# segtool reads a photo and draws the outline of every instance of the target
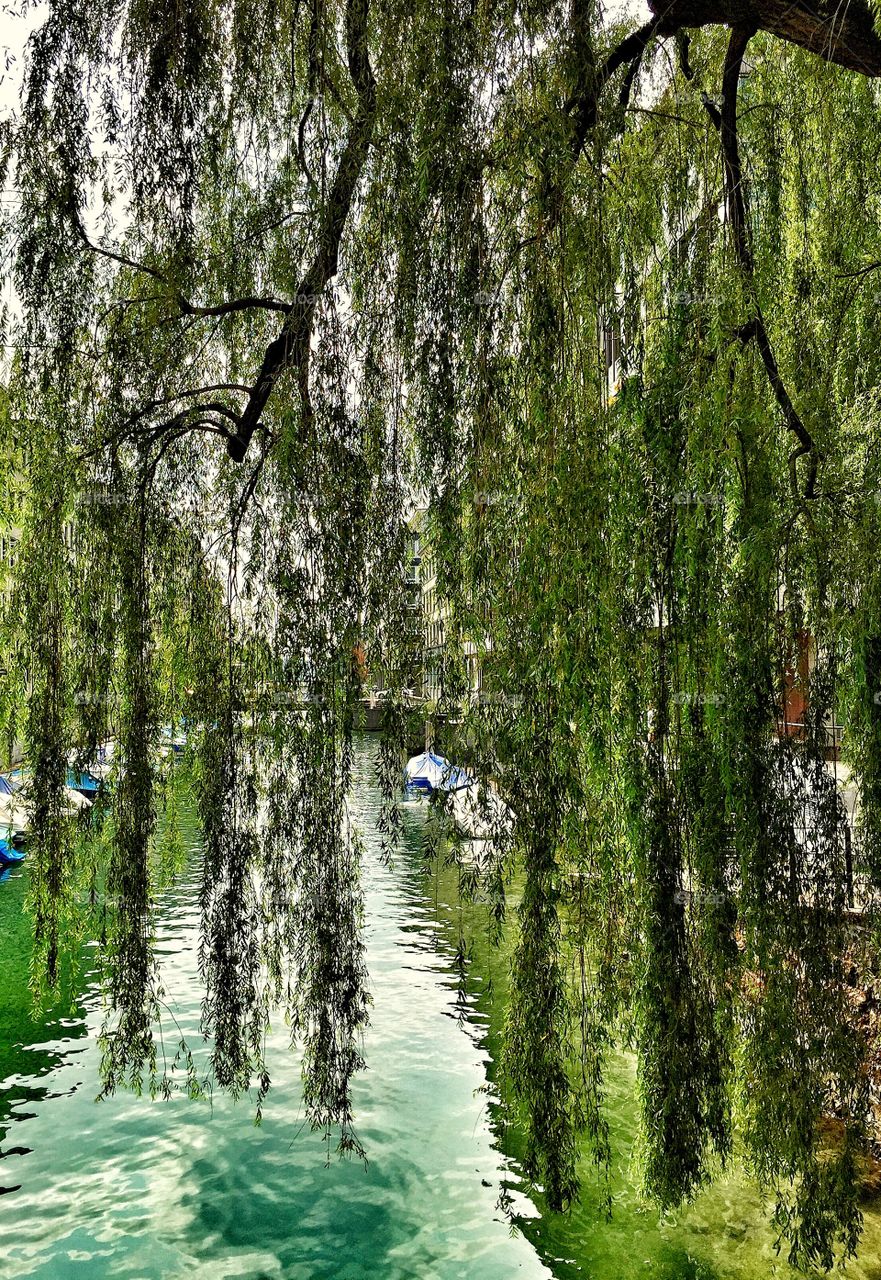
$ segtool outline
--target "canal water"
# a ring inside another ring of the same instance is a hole
[[[362,742],[352,812],[365,837],[364,876],[368,957],[374,1003],[365,1045],[368,1067],[356,1083],[357,1130],[370,1162],[338,1161],[302,1120],[298,1065],[281,1024],[269,1038],[272,1086],[260,1128],[253,1125],[254,1100],[156,1100],[123,1094],[98,1103],[100,1000],[87,963],[73,1002],[32,1020],[27,982],[31,932],[23,912],[27,865],[0,885],[0,1277],[73,1277],[175,1278],[284,1277],[288,1280],[425,1280],[589,1277],[593,1280],[724,1280],[795,1276],[774,1250],[765,1210],[744,1179],[730,1176],[681,1214],[662,1217],[639,1199],[629,1162],[634,1138],[633,1063],[623,1055],[611,1065],[609,1109],[617,1158],[612,1222],[602,1218],[587,1166],[583,1202],[570,1216],[550,1215],[523,1194],[518,1173],[516,1136],[504,1127],[494,1082],[506,958],[486,944],[478,907],[460,908],[456,898],[456,869],[423,858],[425,810],[407,806],[403,850],[386,866],[375,828],[380,796],[372,781],[375,742]],[[181,1033],[198,1045],[198,839],[193,825],[184,829],[191,849],[184,872],[157,903],[157,940],[165,991],[163,1035],[172,1056]],[[867,1205],[867,1235],[861,1258],[845,1273],[854,1280],[881,1280],[879,1214]],[[472,944],[465,975],[456,953],[462,931]]]

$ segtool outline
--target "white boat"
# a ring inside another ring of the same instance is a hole
[[[113,770],[114,765],[116,744],[112,739],[98,746],[95,757],[88,765],[88,773],[102,782],[108,778]],[[71,755],[68,762],[72,765],[75,761]]]
[[[11,841],[20,839],[25,836],[30,827],[30,817],[25,808],[18,804],[14,798],[5,793],[0,793],[0,838]]]
[[[23,836],[31,826],[31,816],[19,801],[17,796],[11,795],[4,791],[0,793],[0,822],[3,826],[12,828],[14,836]]]
[[[85,809],[91,808],[93,802],[79,791],[69,787],[65,787],[63,791],[65,799],[65,807],[63,811],[69,815],[75,814]]]
[[[449,811],[457,829],[464,837],[474,840],[508,839],[514,832],[514,814],[508,805],[490,788],[473,781],[468,785],[460,787],[452,792],[449,803]]]
[[[31,823],[28,800],[29,774],[19,767],[7,773],[0,775],[0,823],[7,824],[23,833],[29,830]],[[76,816],[82,811],[91,807],[92,801],[77,790],[69,786],[63,786],[62,791],[63,796],[62,815],[70,817]]]

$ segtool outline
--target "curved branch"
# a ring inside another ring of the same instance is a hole
[[[192,303],[182,294],[173,289],[171,296],[181,315],[215,317],[248,310],[261,309],[285,313],[291,310],[291,304],[272,298],[256,296],[247,296],[215,305],[203,306]],[[74,215],[74,225],[86,248],[92,252],[133,270],[148,275],[168,288],[170,282],[158,269],[119,252],[97,244],[90,240],[78,216]],[[136,305],[141,302],[156,301],[156,296],[142,299],[125,299],[125,305]]]
[[[641,49],[630,64],[619,91],[618,102],[619,107],[626,110],[629,105],[633,86],[641,65],[644,49]]]
[[[376,84],[368,54],[368,21],[370,0],[348,0],[346,11],[346,35],[349,71],[358,96],[358,107],[348,134],[322,216],[315,256],[302,278],[286,320],[276,339],[268,346],[247,403],[242,412],[238,433],[228,441],[228,454],[235,461],[243,461],[251,438],[279,378],[290,368],[296,369],[304,422],[311,421],[312,409],[309,394],[309,366],[315,313],[318,300],[329,282],[337,274],[341,239],[371,142],[375,118]]]
[[[249,392],[250,388],[246,384],[232,382],[210,384],[196,388],[187,388],[165,397],[147,402],[144,410],[148,412],[163,405],[172,403],[177,400],[195,397],[214,392]]]
[[[805,499],[814,499],[818,463],[816,445],[795,408],[779,370],[755,291],[753,255],[749,240],[737,131],[737,95],[743,56],[752,31],[735,27],[730,37],[723,76],[723,99],[721,111],[720,135],[724,159],[728,208],[738,256],[743,271],[747,278],[755,317],[755,338],[766,372],[768,380],[788,427],[799,442],[789,459],[790,480],[794,495],[798,492],[796,466],[799,457],[808,456],[808,474],[805,492]]]
[[[648,0],[649,7],[656,16],[658,35],[671,35],[683,29],[715,25],[727,25],[734,29],[754,31],[762,30],[806,49],[824,60],[870,77],[881,77],[881,39],[875,29],[871,6],[864,0],[752,0]]]
[[[628,36],[615,47],[597,70],[586,58],[574,90],[565,104],[564,110],[571,117],[573,125],[573,156],[577,159],[583,149],[588,132],[596,123],[600,96],[611,79],[624,66],[632,67],[625,80],[635,75],[644,52],[653,37],[660,27],[660,18],[656,16],[646,24]]]
[[[574,125],[573,153],[578,158],[590,129],[595,127],[600,96],[611,78],[625,65],[629,68],[621,93],[625,105],[644,50],[655,35],[680,37],[686,28],[720,25],[751,32],[762,30],[806,49],[829,62],[871,77],[881,77],[881,38],[875,29],[873,12],[865,0],[739,0],[647,0],[654,17],[622,40],[597,69],[589,52],[582,51],[578,81],[564,108]]]
[[[804,496],[807,500],[815,498],[818,458],[815,442],[796,409],[780,372],[768,334],[755,287],[754,264],[746,208],[737,129],[737,107],[739,83],[745,49],[754,32],[753,28],[735,27],[731,33],[724,63],[721,110],[702,92],[702,99],[711,121],[719,133],[723,156],[726,209],[736,252],[753,314],[749,322],[738,329],[740,341],[755,340],[766,372],[767,379],[787,426],[798,442],[789,459],[790,484],[795,499],[799,498],[796,465],[799,457],[808,456],[808,472]],[[687,36],[679,39],[680,63],[685,78],[694,81],[694,72],[689,63]]]
[[[181,429],[190,430],[194,429],[208,430],[227,439],[232,435],[230,429],[204,415],[216,413],[223,417],[236,421],[236,415],[232,414],[226,407],[215,403],[193,405],[180,411],[172,417],[149,432],[139,443],[148,447],[171,432]]]

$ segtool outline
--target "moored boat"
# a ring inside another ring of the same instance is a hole
[[[510,807],[494,791],[473,781],[468,785],[455,789],[450,800],[450,814],[457,829],[464,838],[475,840],[505,839],[513,833],[514,816]]]
[[[25,830],[31,825],[28,810],[28,797],[32,776],[31,771],[25,766],[18,766],[0,775],[0,823],[7,823]],[[63,790],[64,801],[62,811],[67,816],[74,816],[91,805],[99,784],[94,780],[94,790],[90,793],[70,785],[72,781],[80,781],[83,776],[69,769]]]
[[[72,792],[79,795],[89,802],[94,801],[101,784],[101,780],[92,774],[91,770],[79,770],[69,767],[67,771],[66,782],[66,787],[68,794]]]
[[[23,851],[14,847],[10,842],[4,839],[0,839],[0,869],[5,868],[10,868],[20,863],[24,860],[25,855]]]
[[[98,745],[94,758],[88,764],[88,773],[100,782],[105,782],[110,776],[114,768],[116,745],[112,739]],[[73,759],[69,757],[69,763],[73,764]]]
[[[471,784],[473,780],[465,771],[453,765],[446,759],[430,751],[426,751],[409,759],[404,769],[404,783],[409,794],[430,795],[435,791],[452,791]]]
[[[187,746],[187,738],[185,734],[176,730],[172,725],[166,725],[160,729],[159,752],[164,757],[181,755]]]
[[[12,785],[4,775],[0,775],[0,826],[11,831],[13,840],[19,840],[23,838],[30,825],[30,818],[26,809],[21,803]]]

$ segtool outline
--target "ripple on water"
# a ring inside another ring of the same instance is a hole
[[[0,1186],[17,1188],[0,1198],[0,1277],[4,1280],[123,1277],[127,1280],[264,1280],[533,1280],[553,1274],[561,1280],[794,1280],[794,1273],[775,1255],[765,1209],[748,1183],[732,1174],[673,1219],[662,1220],[639,1199],[629,1167],[635,1127],[633,1059],[616,1056],[608,1074],[609,1119],[616,1155],[614,1218],[601,1220],[590,1161],[584,1161],[585,1195],[569,1216],[541,1216],[523,1190],[512,1155],[498,1152],[489,1122],[495,1094],[481,1091],[494,1068],[485,1047],[490,1030],[479,963],[471,969],[464,996],[452,958],[460,917],[453,901],[455,876],[427,879],[415,841],[386,866],[369,821],[378,809],[378,793],[362,784],[353,811],[365,827],[366,940],[374,1003],[365,1045],[369,1067],[354,1084],[358,1130],[370,1162],[337,1161],[303,1122],[299,1069],[280,1024],[267,1045],[274,1083],[259,1130],[252,1125],[253,1100],[216,1097],[213,1107],[176,1096],[166,1103],[121,1094],[96,1106],[101,999],[92,974],[85,974],[76,1012],[52,1010],[38,1026],[30,1022],[27,978],[29,941],[21,907],[27,871],[16,871],[0,888],[0,944],[5,976],[0,991]],[[157,940],[169,1008],[185,1034],[199,1038],[197,854],[191,873],[158,899]],[[861,1259],[847,1268],[847,1280],[881,1280],[881,1215],[869,1205]],[[509,1217],[497,1207],[502,1186],[526,1235],[511,1236]],[[413,837],[425,814],[408,815],[405,830]],[[168,1025],[167,1048],[173,1055],[179,1035]],[[193,1041],[199,1064],[207,1051]]]
[[[158,1277],[162,1278],[282,1277],[286,1280],[356,1279],[508,1280],[515,1275],[531,1279],[550,1275],[530,1244],[495,1209],[506,1161],[494,1148],[482,1096],[485,1056],[462,1029],[449,953],[440,943],[431,898],[426,896],[421,860],[403,854],[390,869],[381,863],[376,835],[368,829],[365,854],[366,941],[374,1004],[365,1044],[369,1067],[354,1086],[359,1135],[368,1147],[369,1163],[338,1161],[303,1123],[299,1071],[282,1025],[273,1031],[268,1047],[274,1083],[260,1129],[253,1127],[253,1100],[215,1097],[213,1106],[176,1097],[165,1103],[122,1094],[96,1105],[100,995],[92,980],[83,991],[76,1016],[34,1027],[23,1013],[24,1001],[0,1010],[0,1070],[15,1066],[0,1085],[16,1140],[31,1152],[12,1161],[19,1189],[4,1199],[0,1228],[0,1277]],[[201,995],[197,979],[198,895],[194,873],[160,897],[157,907],[157,946],[169,1008],[184,1033],[197,1037]],[[14,906],[19,915],[26,872],[0,889],[0,927]],[[10,1062],[1,1046],[15,1040],[29,1049]],[[180,1036],[170,1025],[165,1034],[172,1054]],[[358,806],[362,819],[377,811],[373,802]],[[18,979],[26,985],[27,963],[17,965]]]

